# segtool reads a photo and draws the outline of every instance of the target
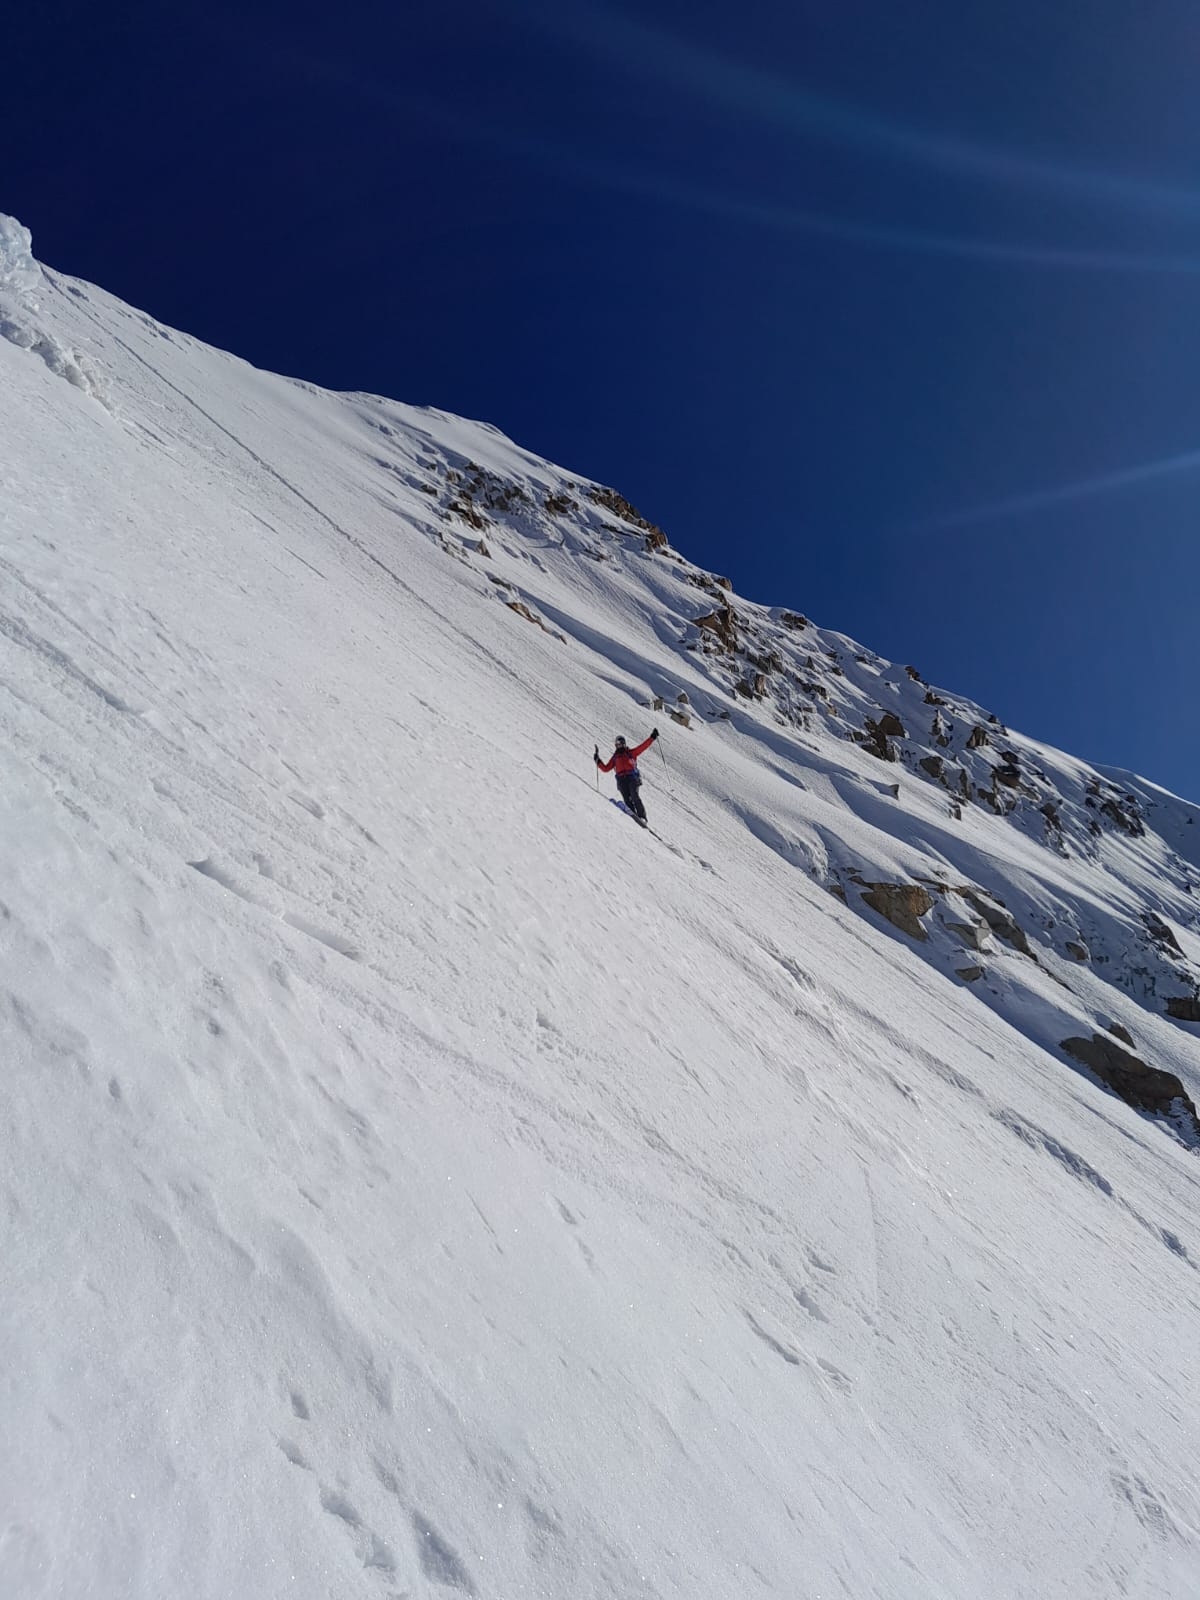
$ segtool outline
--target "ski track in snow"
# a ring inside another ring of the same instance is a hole
[[[1055,1050],[1063,1034],[1123,1020],[1155,1063],[1200,1084],[1196,1034],[1059,956],[1055,927],[1087,911],[1097,952],[1115,949],[1151,890],[1187,946],[1189,808],[1123,773],[1113,780],[1169,814],[1172,856],[1141,840],[1067,854],[975,811],[951,824],[938,791],[830,733],[791,729],[721,687],[680,638],[709,599],[561,473],[480,424],[265,375],[72,280],[31,270],[11,229],[1,240],[0,400],[0,1028],[5,1058],[0,1216],[7,1288],[0,1332],[0,1592],[7,1600],[478,1596],[488,1600],[851,1595],[857,1600],[1186,1600],[1200,1570],[1197,1157],[1168,1126],[1130,1110]],[[1037,964],[990,937],[979,984],[960,983],[941,931],[924,947],[825,887],[848,862],[879,879],[984,883],[1043,938]],[[519,505],[477,530],[427,492],[467,463],[575,505],[554,524]],[[652,838],[631,826],[589,771],[592,745],[659,723],[670,766],[642,758]],[[1066,789],[1092,770],[1024,741]],[[687,730],[649,703],[683,690],[694,712]],[[853,682],[893,672],[841,641]]]

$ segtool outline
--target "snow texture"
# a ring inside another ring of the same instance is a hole
[[[985,711],[791,612],[749,604],[688,562],[617,496],[532,456],[487,426],[365,395],[337,395],[253,369],[57,272],[33,268],[24,230],[0,223],[0,1004],[5,1159],[0,1179],[0,1592],[6,1599],[195,1600],[481,1596],[481,1600],[852,1596],[854,1600],[1186,1600],[1200,1573],[1200,1386],[1196,1024],[1165,1014],[1196,995],[1198,810],[1132,775],[1102,771],[1006,730]],[[1059,1047],[1118,1026],[1182,1094],[1159,1111],[1128,1106]],[[590,755],[658,724],[663,740],[641,759],[653,837],[632,826]],[[871,908],[903,901],[909,932]]]

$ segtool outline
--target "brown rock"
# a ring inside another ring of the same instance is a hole
[[[1145,912],[1142,917],[1152,939],[1160,948],[1173,954],[1182,956],[1184,953],[1173,931],[1163,919],[1153,912]]]
[[[1134,1040],[1128,1029],[1119,1023],[1109,1022],[1107,1031],[1132,1049],[1134,1045]]]
[[[879,759],[891,762],[897,760],[897,753],[889,741],[893,738],[907,738],[906,730],[898,717],[893,712],[884,712],[878,720],[868,717],[864,724],[865,739],[862,741],[868,750]]]
[[[990,737],[986,729],[981,725],[976,725],[972,730],[966,742],[966,747],[973,750],[988,745],[990,741]]]
[[[1092,1071],[1103,1082],[1131,1106],[1161,1114],[1170,1113],[1180,1103],[1196,1129],[1196,1109],[1178,1077],[1173,1074],[1152,1067],[1102,1034],[1094,1033],[1091,1039],[1073,1037],[1062,1041],[1061,1048]]]
[[[734,652],[738,646],[737,623],[732,607],[727,603],[710,613],[695,619],[695,626],[715,636],[727,651]]]
[[[587,491],[592,502],[603,507],[634,526],[642,530],[649,536],[658,536],[659,544],[651,547],[656,548],[667,543],[666,536],[660,528],[639,514],[628,500],[613,490],[599,486],[593,485]]]
[[[970,983],[977,981],[983,977],[985,969],[979,966],[969,966],[960,969],[956,969],[956,975],[965,982]]]
[[[1200,1022],[1200,998],[1184,996],[1168,997],[1166,1004],[1166,1011],[1168,1015],[1177,1020],[1192,1022]]]
[[[936,754],[921,758],[918,764],[923,771],[934,781],[943,782],[944,759]]]
[[[978,953],[984,953],[989,949],[987,928],[978,924],[954,922],[946,924],[947,931],[958,935],[963,942]]]
[[[919,885],[892,883],[867,883],[867,891],[863,896],[865,903],[894,925],[913,938],[924,941],[929,937],[919,919],[932,909],[933,899],[927,890]]]
[[[1090,954],[1085,945],[1076,941],[1068,940],[1065,944],[1066,951],[1075,961],[1084,962],[1090,960]]]
[[[511,600],[505,602],[508,608],[526,620],[534,624],[559,642],[565,642],[563,635],[548,627],[545,622],[529,609],[523,602]]]
[[[1036,960],[1026,935],[1010,912],[978,891],[965,887],[960,891],[969,904],[984,921],[996,936],[1020,952]]]

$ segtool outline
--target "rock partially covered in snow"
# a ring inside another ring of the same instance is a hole
[[[0,213],[0,289],[16,293],[26,299],[42,285],[42,270],[32,255],[32,237],[29,229],[14,218]]]

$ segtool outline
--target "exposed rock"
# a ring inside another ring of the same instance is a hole
[[[942,747],[947,747],[950,743],[951,736],[950,727],[939,710],[935,715],[931,725],[931,736],[936,744]]]
[[[695,626],[717,638],[725,649],[732,653],[738,649],[737,619],[731,605],[727,602],[711,613],[695,619]]]
[[[920,673],[915,667],[908,665],[904,669],[909,678],[916,683],[923,683],[924,681]]]
[[[686,691],[680,691],[676,698],[677,704],[685,706],[689,705],[690,703],[689,697]]]
[[[1107,1028],[1108,1032],[1130,1048],[1134,1049],[1134,1040],[1129,1031],[1121,1023],[1110,1022]]]
[[[526,620],[536,625],[550,636],[560,642],[565,642],[564,635],[548,627],[545,622],[534,613],[522,601],[510,600],[505,602],[508,608]]]
[[[686,728],[691,728],[691,720],[690,716],[686,711],[682,711],[672,708],[668,708],[668,714],[674,722]]]
[[[1090,961],[1090,953],[1085,945],[1078,941],[1068,940],[1065,944],[1066,951],[1075,961],[1082,962]]]
[[[782,625],[792,630],[798,631],[806,628],[810,625],[808,619],[802,615],[785,610],[781,614],[779,620]]]
[[[1073,1037],[1062,1041],[1061,1048],[1088,1068],[1127,1103],[1137,1109],[1169,1114],[1181,1108],[1190,1120],[1193,1131],[1197,1131],[1196,1109],[1178,1076],[1152,1067],[1102,1034],[1094,1033],[1091,1039]]]
[[[990,736],[987,730],[981,725],[976,725],[972,730],[966,742],[966,748],[973,750],[986,746],[990,743]]]
[[[1168,1015],[1177,1020],[1189,1022],[1200,1022],[1200,998],[1185,996],[1177,996],[1166,999],[1166,1010]]]
[[[964,888],[959,891],[995,935],[1013,948],[1035,960],[1036,956],[1030,946],[1026,935],[1009,911],[972,888]]]
[[[658,536],[659,544],[652,547],[657,548],[668,543],[663,530],[642,516],[625,497],[611,489],[593,485],[587,491],[590,500],[610,511],[626,522],[642,530],[649,536]]]
[[[868,750],[879,759],[891,762],[897,759],[897,752],[890,742],[890,738],[907,738],[906,730],[898,717],[893,712],[884,712],[878,720],[867,717],[864,724],[864,730],[867,737],[863,742]]]
[[[983,977],[985,969],[979,966],[968,966],[955,970],[958,977],[965,982],[970,983],[977,981]]]
[[[944,759],[936,754],[920,758],[918,765],[932,779],[940,783],[944,782]]]
[[[991,948],[988,942],[988,929],[978,924],[955,922],[945,924],[948,932],[958,935],[962,942],[979,953],[986,953]]]
[[[660,695],[654,695],[652,699],[652,708],[657,711],[662,711],[665,707],[664,698]]]
[[[867,891],[863,896],[865,903],[906,934],[921,941],[927,940],[928,934],[919,919],[932,909],[933,899],[927,890],[919,885],[896,883],[867,883]]]
[[[667,548],[669,542],[665,533],[658,528],[646,534],[645,545],[647,551],[652,552]]]
[[[450,502],[446,511],[457,516],[477,530],[484,530],[489,524],[488,519],[479,511],[475,507],[468,498],[460,498]]]
[[[924,698],[925,704],[937,707],[945,706],[947,703],[945,699],[941,697],[931,688],[927,688]]]
[[[552,515],[565,515],[577,509],[576,502],[565,494],[560,493],[548,495],[544,503],[545,510]]]
[[[1183,956],[1184,953],[1173,931],[1165,921],[1154,912],[1144,912],[1143,919],[1151,938],[1160,949],[1174,955]]]

